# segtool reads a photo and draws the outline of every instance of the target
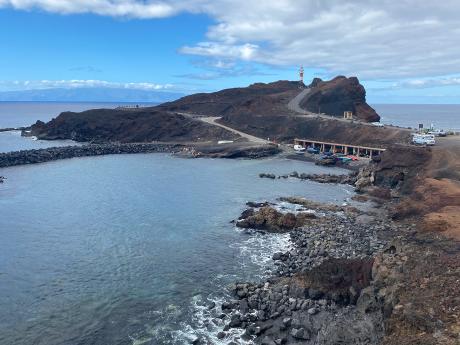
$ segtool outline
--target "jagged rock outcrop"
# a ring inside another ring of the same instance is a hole
[[[299,227],[307,223],[309,219],[317,218],[313,213],[300,213],[296,214],[288,212],[289,213],[283,213],[270,206],[266,206],[256,210],[250,209],[245,211],[236,224],[237,227],[244,228],[248,228],[260,230],[264,230],[270,232],[285,232]]]
[[[372,278],[371,273],[373,263],[373,259],[369,258],[361,259],[342,259],[330,258],[318,266],[308,271],[295,275],[291,281],[290,291],[302,292],[303,297],[307,296],[318,299],[321,298],[331,299],[340,304],[355,304],[361,291],[369,285]]]
[[[339,117],[342,117],[345,111],[352,111],[355,118],[363,121],[370,122],[379,121],[380,117],[373,108],[366,103],[366,92],[364,88],[359,82],[358,78],[354,77],[347,78],[343,76],[339,76],[329,81],[323,81],[316,77],[309,86],[311,89],[308,95],[304,98],[300,104],[302,108],[314,113],[323,113]]]

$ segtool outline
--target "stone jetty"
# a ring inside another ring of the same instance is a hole
[[[177,144],[140,143],[130,143],[122,144],[108,143],[106,144],[93,144],[78,146],[69,146],[17,151],[4,153],[0,153],[0,168],[20,165],[41,163],[63,159],[114,154],[154,153],[159,152],[179,152],[183,147],[183,145]]]

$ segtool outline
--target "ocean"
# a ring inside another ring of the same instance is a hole
[[[212,344],[227,344],[231,339],[217,340],[217,333],[222,322],[206,306],[212,301],[219,303],[228,295],[228,285],[236,281],[261,280],[272,267],[272,253],[289,248],[289,235],[252,233],[239,230],[231,222],[244,210],[246,201],[274,201],[281,196],[299,196],[322,202],[342,203],[350,201],[353,191],[351,186],[321,184],[293,179],[268,180],[257,177],[262,172],[284,174],[294,171],[309,173],[347,173],[342,169],[318,167],[310,163],[277,158],[256,160],[186,159],[163,154],[138,154],[80,158],[0,169],[0,174],[8,178],[0,187],[0,345],[137,345],[186,344],[196,335],[208,336]],[[29,125],[38,119],[46,121],[65,110],[80,110],[92,108],[93,104],[0,104],[0,127]],[[0,133],[0,151],[5,151],[59,144],[23,138],[16,132]],[[391,114],[406,114],[407,106],[402,109],[384,106],[384,119],[392,120]],[[406,115],[411,118],[398,118],[402,125],[419,119],[419,115]],[[452,110],[448,123],[459,129],[458,118]]]
[[[56,117],[62,112],[67,111],[79,112],[91,109],[100,108],[115,108],[119,106],[132,105],[134,103],[73,103],[51,102],[0,102],[0,129],[5,128],[27,127],[33,124],[38,120],[47,122]],[[35,140],[35,138],[27,138],[21,137],[20,131],[12,131],[8,132],[0,132],[0,153],[19,150],[36,149],[57,146],[61,146],[76,145],[77,143],[67,140],[47,141]],[[146,104],[142,103],[141,106],[152,106],[156,104],[150,103]]]
[[[82,102],[78,103],[48,102],[0,102],[0,128],[5,128],[29,126],[33,124],[38,120],[46,122],[58,116],[62,112],[67,111],[80,112],[86,110],[100,108],[115,108],[119,106],[132,105],[134,103],[106,103],[102,102],[98,103],[86,103]],[[138,104],[142,106],[152,106],[156,104],[150,103],[148,104]]]
[[[0,169],[0,174],[7,177],[7,182],[0,186],[0,281],[0,345],[117,344],[184,344],[194,334],[208,335],[217,342],[217,326],[209,323],[212,315],[204,305],[212,300],[219,302],[225,295],[226,287],[233,281],[260,280],[271,265],[271,255],[289,245],[289,235],[249,234],[237,229],[230,221],[237,218],[243,210],[246,201],[275,201],[277,197],[295,195],[326,202],[343,203],[352,195],[352,186],[334,186],[291,179],[271,180],[258,178],[259,172],[287,173],[296,170],[300,172],[346,172],[339,169],[321,168],[309,163],[280,159],[246,160],[184,159],[162,154],[137,154],[73,159],[41,164]]]
[[[444,105],[426,104],[413,105],[409,104],[374,104],[373,107],[381,117],[381,123],[404,127],[418,128],[418,124],[423,124],[424,128],[428,128],[432,125],[437,129],[452,130],[450,131],[460,132],[460,104],[448,104]]]

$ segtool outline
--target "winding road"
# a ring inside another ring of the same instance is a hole
[[[304,89],[295,97],[287,104],[287,108],[292,111],[300,114],[307,115],[316,115],[312,113],[305,110],[300,107],[300,102],[309,94],[310,90],[311,89],[307,88],[305,89]]]
[[[294,116],[317,118],[321,118],[348,123],[357,123],[368,126],[373,126],[373,124],[361,121],[355,119],[352,121],[339,117],[322,114],[314,113],[301,108],[300,104],[309,94],[311,90],[310,88],[305,88],[292,99],[288,102],[287,107],[290,111],[296,113]],[[247,139],[251,142],[259,144],[268,144],[270,141],[243,132],[217,122],[222,117],[210,116],[203,114],[196,114],[180,112],[174,112],[177,114],[183,115],[212,125],[220,127]]]
[[[287,104],[287,107],[289,110],[298,114],[297,116],[306,117],[310,117],[323,118],[323,119],[339,121],[346,123],[354,122],[362,125],[371,126],[375,126],[371,123],[365,122],[355,118],[351,121],[347,119],[340,117],[329,115],[322,113],[318,113],[310,112],[300,107],[300,104],[305,97],[307,97],[310,92],[309,88],[304,89]],[[391,126],[386,125],[390,128]]]

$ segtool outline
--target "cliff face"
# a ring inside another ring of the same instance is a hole
[[[345,111],[352,111],[356,118],[363,121],[370,122],[379,121],[380,117],[373,108],[366,103],[366,92],[364,88],[356,77],[347,78],[342,76],[338,76],[330,81],[323,81],[316,77],[309,86],[311,90],[309,94],[304,98],[300,104],[301,107],[311,112],[318,113],[323,113],[339,117],[342,117]]]
[[[45,124],[39,121],[31,127],[31,134],[41,139],[51,140],[62,139],[72,139],[77,141],[112,142],[136,142],[169,141],[181,142],[186,141],[199,141],[235,139],[236,135],[224,129],[195,120],[182,115],[174,114],[147,108],[148,109],[132,110],[97,109],[79,113],[69,112],[62,113],[56,118]]]

